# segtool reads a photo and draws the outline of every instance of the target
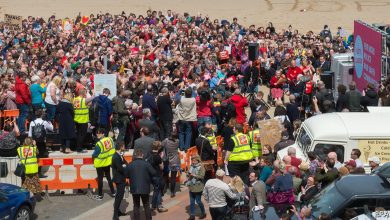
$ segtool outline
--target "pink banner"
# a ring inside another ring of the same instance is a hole
[[[381,79],[381,59],[382,37],[381,33],[355,20],[354,25],[354,56],[355,72],[353,78],[357,85],[357,89],[361,91],[366,88],[368,83],[371,83],[377,86]]]

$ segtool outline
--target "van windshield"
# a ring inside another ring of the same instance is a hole
[[[309,205],[312,209],[312,215],[316,218],[318,218],[321,213],[326,213],[332,215],[337,209],[340,205],[346,201],[345,197],[340,193],[335,184],[335,182],[333,182],[333,183],[329,185],[321,191],[321,192],[314,196],[312,200],[310,200]]]
[[[297,137],[297,142],[300,147],[304,153],[307,153],[309,151],[312,141],[310,137],[304,127],[301,127],[300,131]]]

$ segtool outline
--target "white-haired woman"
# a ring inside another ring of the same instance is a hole
[[[34,116],[37,110],[45,107],[43,97],[43,95],[46,91],[46,87],[43,87],[39,84],[41,84],[41,79],[38,75],[34,75],[31,77],[31,81],[32,83],[30,87],[30,91],[32,100],[32,105],[34,113]]]

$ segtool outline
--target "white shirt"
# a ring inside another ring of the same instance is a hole
[[[29,128],[28,137],[32,137],[32,129],[35,125],[39,124],[43,124],[46,131],[53,131],[53,126],[51,122],[45,121],[41,118],[38,118],[36,119],[30,123]]]
[[[356,159],[355,161],[356,165],[356,167],[364,167],[363,164],[363,163],[360,159]]]

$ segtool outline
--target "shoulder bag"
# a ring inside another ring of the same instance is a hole
[[[23,164],[21,161],[17,164],[16,170],[15,168],[14,174],[19,177],[24,177],[25,175],[26,168],[25,166],[26,160],[27,162],[28,155],[30,151],[31,146],[29,146],[24,162]],[[21,156],[23,156],[23,153],[21,153]]]

